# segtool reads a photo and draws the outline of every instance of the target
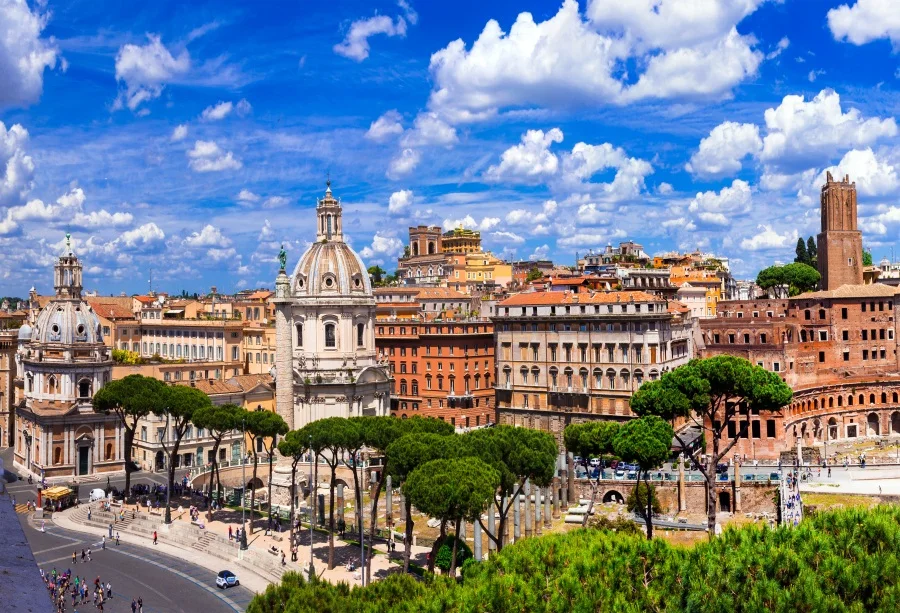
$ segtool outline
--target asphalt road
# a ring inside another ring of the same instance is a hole
[[[29,514],[19,514],[19,519],[38,565],[47,572],[55,567],[59,573],[68,569],[92,583],[98,575],[104,583],[109,580],[114,596],[104,610],[116,613],[130,613],[131,598],[143,597],[145,613],[186,611],[221,612],[245,611],[254,594],[242,586],[221,590],[215,586],[215,573],[179,559],[140,547],[128,544],[126,535],[118,546],[108,541],[105,551],[100,549],[100,537],[62,529],[46,521],[45,533],[40,532],[40,522],[33,525]],[[8,484],[8,490],[18,503],[37,498],[35,486],[20,481]],[[81,549],[92,548],[92,561],[82,564],[80,556]],[[73,566],[71,560],[72,551],[78,551],[78,562]],[[105,487],[105,481],[100,484],[88,484],[86,491],[94,487]],[[92,610],[93,606],[87,603],[77,610]]]

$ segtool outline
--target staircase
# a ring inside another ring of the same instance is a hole
[[[214,539],[213,535],[205,531],[199,538],[197,542],[191,544],[190,547],[200,552],[206,553],[210,544]]]

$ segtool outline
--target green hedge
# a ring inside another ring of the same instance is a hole
[[[315,582],[310,585],[297,575],[286,575],[281,585],[270,587],[251,602],[248,612],[409,612],[547,611],[560,613],[674,611],[721,613],[733,611],[834,612],[900,611],[900,508],[880,507],[870,511],[852,509],[818,514],[794,529],[771,530],[757,525],[727,531],[714,541],[689,548],[674,547],[661,540],[594,529],[581,529],[565,534],[527,539],[507,548],[488,562],[467,565],[462,581],[428,575],[424,581],[397,574],[364,588]]]

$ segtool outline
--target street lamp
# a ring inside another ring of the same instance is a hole
[[[310,497],[310,503],[308,506],[310,533],[310,552],[309,575],[309,581],[315,575],[314,562],[313,539],[314,504],[315,498],[317,493],[314,488],[313,477],[313,461],[312,438],[310,434],[309,439],[310,469],[309,470]]]
[[[246,549],[246,541],[245,532],[246,528],[245,511],[245,499],[246,477],[245,448],[246,444],[245,423],[245,418],[242,417],[242,451],[241,455],[242,471],[241,505],[242,513],[241,542],[240,549],[242,550]]]

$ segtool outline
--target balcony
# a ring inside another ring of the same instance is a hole
[[[585,386],[551,386],[551,392],[559,394],[590,394],[590,389]]]

